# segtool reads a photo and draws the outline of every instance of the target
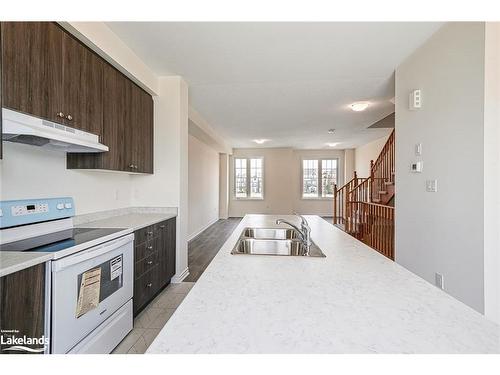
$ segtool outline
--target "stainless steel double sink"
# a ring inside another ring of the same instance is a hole
[[[231,254],[236,255],[242,254],[253,255],[270,255],[293,256],[322,257],[326,257],[316,244],[312,243],[310,249],[309,254],[307,254],[306,247],[301,240],[301,234],[294,229],[290,228],[254,228],[247,227],[243,231]]]

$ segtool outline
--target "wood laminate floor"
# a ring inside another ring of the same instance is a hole
[[[189,276],[183,281],[190,282],[196,282],[201,275],[222,246],[233,231],[240,222],[242,218],[230,218],[218,221],[209,227],[188,243],[188,258]]]

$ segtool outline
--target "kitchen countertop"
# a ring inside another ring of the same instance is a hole
[[[130,213],[123,215],[117,216],[79,224],[76,226],[83,228],[122,228],[133,229],[134,231],[142,228],[178,216],[174,213]]]
[[[28,268],[47,261],[52,259],[53,254],[49,253],[41,253],[11,252],[13,251],[4,252],[0,251],[0,277]]]
[[[87,221],[75,225],[75,227],[86,228],[123,228],[124,230],[116,233],[108,238],[111,239],[122,236],[142,228],[171,218],[177,216],[175,212],[148,212],[143,209],[139,212],[131,212],[92,221]],[[38,253],[22,252],[0,251],[0,277],[10,274],[53,259],[57,256],[56,253]],[[74,219],[78,223],[78,216]],[[69,252],[62,255],[69,255]],[[97,213],[96,216],[103,214]],[[150,210],[156,210],[154,207]]]
[[[274,221],[279,216],[263,215],[247,215],[232,234],[149,348],[146,353],[500,353],[499,326],[459,301],[325,221],[317,216],[306,216],[312,229],[312,240],[325,252],[326,258],[313,258],[246,255],[230,255],[244,226],[275,227]]]

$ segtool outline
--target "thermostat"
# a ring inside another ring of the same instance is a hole
[[[410,166],[410,171],[414,173],[418,173],[422,172],[422,168],[423,168],[422,162],[418,161],[420,162],[413,162]]]

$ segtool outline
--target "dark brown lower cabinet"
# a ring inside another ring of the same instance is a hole
[[[31,352],[20,350],[8,350],[6,349],[13,346],[9,340],[13,337],[21,338],[23,337],[40,339],[44,335],[45,315],[45,264],[40,264],[35,266],[10,274],[0,278],[0,332],[1,338],[0,353],[7,354],[19,353],[28,354],[34,354]],[[30,348],[36,349],[44,346],[43,345],[24,345]]]
[[[135,232],[134,246],[134,286],[133,307],[135,317],[163,288],[169,284],[171,279],[175,272],[176,228],[176,219],[174,218],[140,229]]]

